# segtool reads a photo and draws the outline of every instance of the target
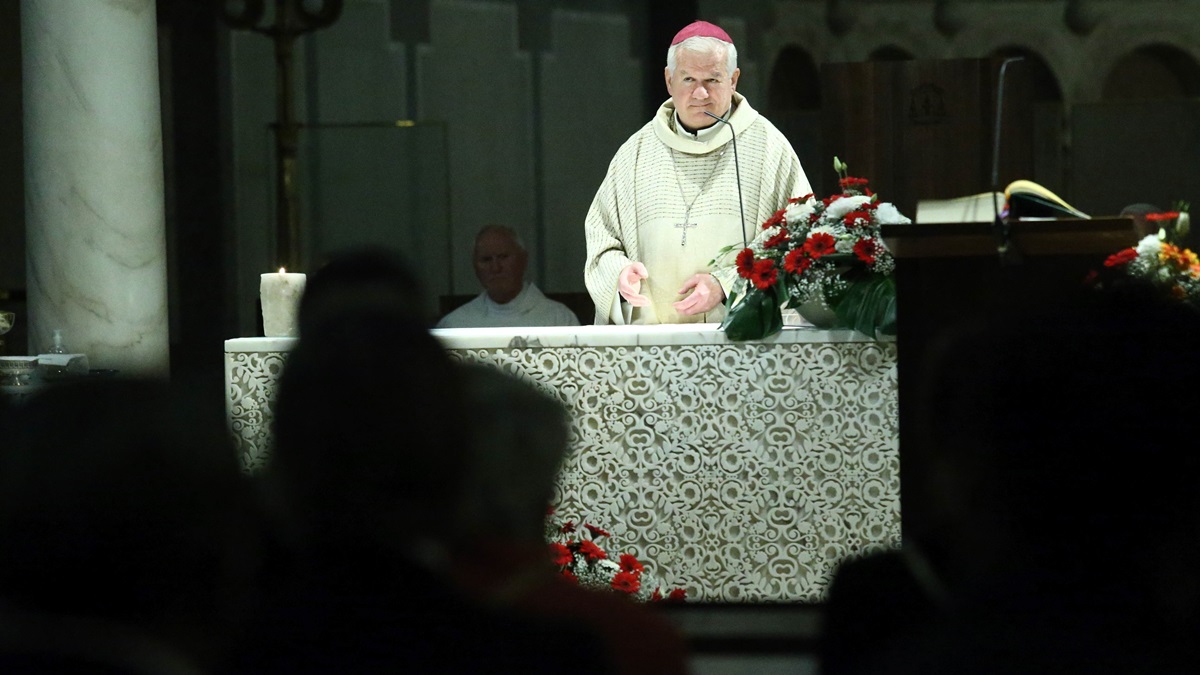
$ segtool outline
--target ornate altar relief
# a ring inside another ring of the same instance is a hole
[[[850,555],[900,544],[900,522],[895,343],[850,343],[685,345],[540,349],[471,349],[451,351],[458,359],[492,364],[533,382],[563,401],[573,414],[572,447],[557,486],[558,513],[567,518],[602,524],[619,544],[642,560],[665,585],[684,587],[695,601],[819,601],[838,562]]]
[[[534,383],[563,402],[572,414],[571,447],[556,489],[558,515],[604,526],[620,548],[636,555],[664,586],[686,588],[690,602],[819,601],[838,563],[849,556],[900,544],[900,523],[896,343],[867,341],[848,331],[785,331],[773,342],[732,343],[715,330],[672,328],[664,336],[627,340],[591,339],[586,326],[578,331],[519,329],[526,335],[482,338],[477,329],[436,331],[456,360],[490,364]],[[262,465],[269,444],[270,398],[283,354],[232,352],[226,346],[231,422],[249,470]]]

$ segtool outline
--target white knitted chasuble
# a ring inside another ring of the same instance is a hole
[[[688,278],[698,272],[712,272],[727,293],[736,277],[734,258],[743,240],[734,154],[729,125],[724,125],[704,143],[676,133],[673,102],[668,99],[655,116],[619,148],[585,218],[587,253],[584,273],[586,286],[596,306],[596,324],[718,322],[724,317],[723,305],[704,315],[682,316],[671,305],[684,297],[676,293]],[[734,113],[728,118],[737,135],[737,150],[745,215],[745,239],[752,239],[758,227],[791,197],[807,195],[812,188],[788,140],[740,95],[734,94]],[[617,286],[618,273],[634,260],[644,263],[649,277],[642,281],[642,293],[652,300],[651,306],[623,313]],[[709,265],[720,249],[733,243],[739,246],[714,268]]]

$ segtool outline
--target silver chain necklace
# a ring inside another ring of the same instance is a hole
[[[682,230],[681,247],[685,247],[688,229],[697,228],[698,224],[690,222],[690,213],[692,208],[713,178],[725,153],[725,148],[721,149],[709,175],[701,185],[695,197],[689,202],[685,194],[676,156],[677,150],[670,148],[670,154],[675,172],[675,176],[682,200],[685,205],[685,215],[683,222],[677,223],[673,227]]]

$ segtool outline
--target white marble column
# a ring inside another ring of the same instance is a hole
[[[117,369],[124,375],[166,376],[169,372],[167,290],[162,157],[155,0],[21,0],[22,31],[29,349],[33,355],[46,350],[55,329],[62,329],[68,351],[87,354],[91,367]]]

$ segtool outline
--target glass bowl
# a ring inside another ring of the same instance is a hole
[[[11,386],[21,386],[30,384],[34,375],[37,371],[38,361],[37,357],[31,356],[0,356],[0,384]]]

